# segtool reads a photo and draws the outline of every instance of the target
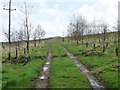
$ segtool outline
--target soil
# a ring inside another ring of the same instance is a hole
[[[32,87],[36,88],[40,88],[38,89],[43,88],[48,88],[49,82],[50,73],[51,67],[51,58],[52,58],[51,54],[51,50],[49,48],[49,52],[47,57],[46,60],[45,65],[44,63],[42,70],[41,68],[39,75],[38,73],[38,77],[34,79],[34,86]],[[48,68],[45,72],[43,69],[44,67],[48,67]],[[41,76],[45,76],[45,79],[40,79],[40,77],[43,77]],[[46,63],[50,62],[49,63],[49,64]]]
[[[11,60],[5,59],[7,60],[5,60],[1,63],[5,63],[18,64],[23,64],[23,66],[24,66],[28,63],[31,58],[36,58],[45,59],[47,57],[45,56],[35,56],[31,57],[27,56],[29,57],[12,57]]]
[[[23,63],[24,64],[25,62],[27,64],[30,59],[30,57],[12,57],[14,58],[10,58],[12,59],[10,60],[7,59],[2,62],[3,63],[8,63],[15,64],[19,64]],[[27,61],[27,62],[26,62],[26,61]]]

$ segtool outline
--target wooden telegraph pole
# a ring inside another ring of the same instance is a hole
[[[10,61],[11,57],[11,37],[10,39],[11,35],[11,11],[17,10],[15,9],[11,9],[11,0],[9,0],[9,9],[6,9],[4,6],[3,10],[8,10],[9,12],[9,28],[8,32],[9,38],[8,36],[9,43],[9,47],[8,58]]]

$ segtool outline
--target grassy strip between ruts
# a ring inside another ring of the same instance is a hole
[[[8,87],[17,88],[28,88],[32,87],[32,82],[31,80],[35,77],[37,77],[38,72],[40,68],[41,68],[43,63],[44,63],[44,60],[38,59],[33,59],[25,66],[20,65],[22,64],[17,64],[15,65],[7,63],[8,64],[3,64],[3,68],[2,72],[3,76],[2,81],[3,88],[10,88]]]
[[[66,54],[64,50],[58,43],[54,43],[52,47],[52,55],[57,55],[58,56]]]
[[[79,70],[76,66],[75,64],[70,58],[66,57],[62,58],[59,57],[55,58],[54,58],[52,62],[51,75],[49,87],[50,85],[50,88],[90,88],[90,87],[86,78],[85,77]]]
[[[118,69],[113,67],[116,65],[118,65],[118,57],[116,57],[114,52],[115,48],[116,47],[112,45],[107,48],[106,50],[106,54],[104,56],[104,54],[102,55],[100,56],[95,53],[90,52],[89,54],[87,51],[88,50],[92,49],[88,47],[88,48],[83,47],[85,46],[80,45],[78,46],[72,43],[73,44],[69,44],[67,45],[66,43],[65,47],[75,54],[79,54],[78,53],[81,55],[77,57],[79,57],[81,62],[90,69],[93,74],[99,78],[97,79],[99,79],[105,83],[108,87],[113,88],[117,88],[118,86]],[[101,55],[102,53],[102,47],[98,47],[95,52],[98,51],[96,52],[101,52]],[[86,51],[88,53],[87,56],[83,54],[81,54],[81,53]]]

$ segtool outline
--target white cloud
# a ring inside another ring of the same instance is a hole
[[[2,28],[2,12],[3,14],[2,10],[3,6],[2,8],[2,2],[0,2],[0,42],[3,41],[3,37]]]
[[[118,16],[117,17],[118,13],[118,7],[117,9],[118,0],[96,0],[96,2],[91,6],[87,4],[84,5],[78,9],[76,9],[74,13],[76,13],[77,11],[77,13],[82,15],[90,22],[91,22],[95,19],[94,18],[99,21],[103,21],[110,25],[113,25],[113,21],[114,23],[115,21],[116,20]]]
[[[58,4],[54,4],[56,5],[52,7],[43,7],[39,9],[37,15],[36,13],[35,17],[32,17],[31,15],[31,20],[35,20],[32,22],[36,22],[36,24],[41,24],[43,28],[46,32],[46,37],[50,36],[48,37],[55,36],[61,36],[63,31],[65,31],[69,21],[67,19],[65,14],[69,14],[68,13],[60,10],[58,8],[59,5]]]

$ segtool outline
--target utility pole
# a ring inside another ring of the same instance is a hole
[[[8,10],[9,12],[9,31],[8,29],[9,38],[8,36],[9,42],[9,49],[8,58],[10,61],[11,57],[11,37],[10,39],[11,35],[11,31],[10,33],[11,29],[11,11],[17,10],[15,9],[11,9],[11,0],[9,0],[9,9],[6,9],[4,6],[3,10]]]

